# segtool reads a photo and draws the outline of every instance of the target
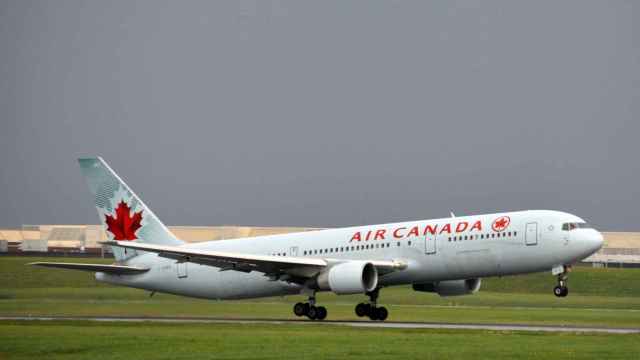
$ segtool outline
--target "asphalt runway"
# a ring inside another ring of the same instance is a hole
[[[63,316],[57,317],[48,317],[0,316],[0,320],[39,321],[85,321],[108,322],[145,322],[168,323],[209,323],[214,324],[218,323],[239,324],[284,324],[307,325],[332,325],[371,328],[431,329],[487,330],[502,331],[562,332],[628,334],[640,334],[640,329],[634,328],[613,328],[591,327],[526,325],[522,324],[513,325],[497,324],[463,324],[408,322],[388,322],[327,320],[321,321],[297,320],[249,319],[229,319],[215,318],[177,317],[67,317]]]

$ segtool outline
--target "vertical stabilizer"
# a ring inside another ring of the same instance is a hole
[[[155,215],[106,163],[102,158],[79,158],[80,168],[87,181],[91,193],[94,197],[94,202],[102,225],[110,240],[129,241],[134,241],[143,243],[169,245],[179,245],[183,243],[172,234],[169,230]],[[117,260],[124,260],[136,255],[130,251],[125,253],[124,249],[113,247],[114,253]]]

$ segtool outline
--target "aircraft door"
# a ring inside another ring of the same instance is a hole
[[[525,236],[525,242],[527,246],[532,246],[537,245],[538,241],[538,236],[537,225],[536,221],[531,223],[527,223],[526,225]]]
[[[179,278],[187,278],[188,274],[187,269],[187,262],[176,262],[176,266],[177,276]]]
[[[296,246],[290,248],[290,254],[288,255],[295,257],[299,256],[298,255],[298,247]]]
[[[430,255],[432,255],[436,253],[436,236],[426,236],[424,237],[425,241],[425,254]]]

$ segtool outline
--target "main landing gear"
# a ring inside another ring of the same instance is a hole
[[[375,289],[375,290],[366,294],[370,297],[370,303],[362,303],[358,304],[355,308],[355,312],[357,316],[361,317],[368,316],[371,320],[375,320],[384,321],[388,316],[388,310],[384,307],[377,307],[376,303],[379,295],[379,289]]]
[[[321,306],[315,306],[315,296],[309,296],[309,303],[304,303],[300,302],[295,304],[293,308],[294,314],[299,317],[302,316],[306,316],[312,320],[324,320],[327,315],[327,311],[325,307]]]
[[[565,297],[568,295],[569,291],[567,286],[568,274],[571,270],[571,266],[563,266],[562,271],[557,274],[558,285],[554,287],[553,292],[556,297]]]

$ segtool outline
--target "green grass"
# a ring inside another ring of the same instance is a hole
[[[352,328],[347,326],[319,325],[301,320],[283,325],[120,323],[81,321],[0,321],[0,360],[41,358],[64,359],[261,359],[316,358],[383,359],[387,358],[418,359],[444,358],[537,359],[561,358],[578,359],[631,359],[640,349],[640,335],[551,333],[496,331]],[[549,292],[555,280],[549,273],[484,280],[480,293],[471,296],[443,298],[433,294],[414,292],[407,286],[384,289],[379,301],[390,309],[390,320],[459,323],[502,323],[624,327],[640,328],[640,269],[594,269],[580,267],[570,275],[571,295],[563,299],[556,298]],[[65,258],[0,257],[0,315],[139,316],[292,319],[291,305],[303,297],[293,296],[240,301],[209,301],[162,294],[149,298],[148,292],[96,283],[91,273],[29,267],[25,263],[35,261],[95,262],[108,263],[112,260]],[[337,296],[330,293],[320,293],[317,300],[329,309],[329,319],[354,319],[353,306],[365,296]]]
[[[468,358],[485,359],[593,359],[629,359],[640,351],[640,335],[623,335],[473,331],[388,329],[372,329],[327,325],[275,325],[114,323],[80,322],[35,322],[0,322],[0,359],[30,359],[34,358],[59,359],[206,359],[398,359],[453,359]]]
[[[481,291],[473,296],[442,298],[434,294],[414,292],[408,286],[383,289],[379,302],[389,308],[391,321],[407,321],[539,324],[624,327],[640,328],[640,269],[597,269],[582,267],[575,269],[570,278],[571,294],[566,298],[556,298],[550,292],[555,280],[549,273],[512,277],[484,279]],[[118,287],[97,283],[90,273],[74,271],[28,267],[23,264],[34,261],[97,262],[108,263],[112,261],[99,259],[0,257],[0,315],[137,316],[200,316],[224,318],[250,318],[295,319],[290,309],[293,303],[304,299],[300,296],[292,296],[240,301],[214,301],[193,299],[158,293],[151,299],[145,291]],[[364,300],[364,296],[337,296],[330,293],[320,293],[317,300],[329,309],[329,319],[357,319],[353,313],[354,304]]]

